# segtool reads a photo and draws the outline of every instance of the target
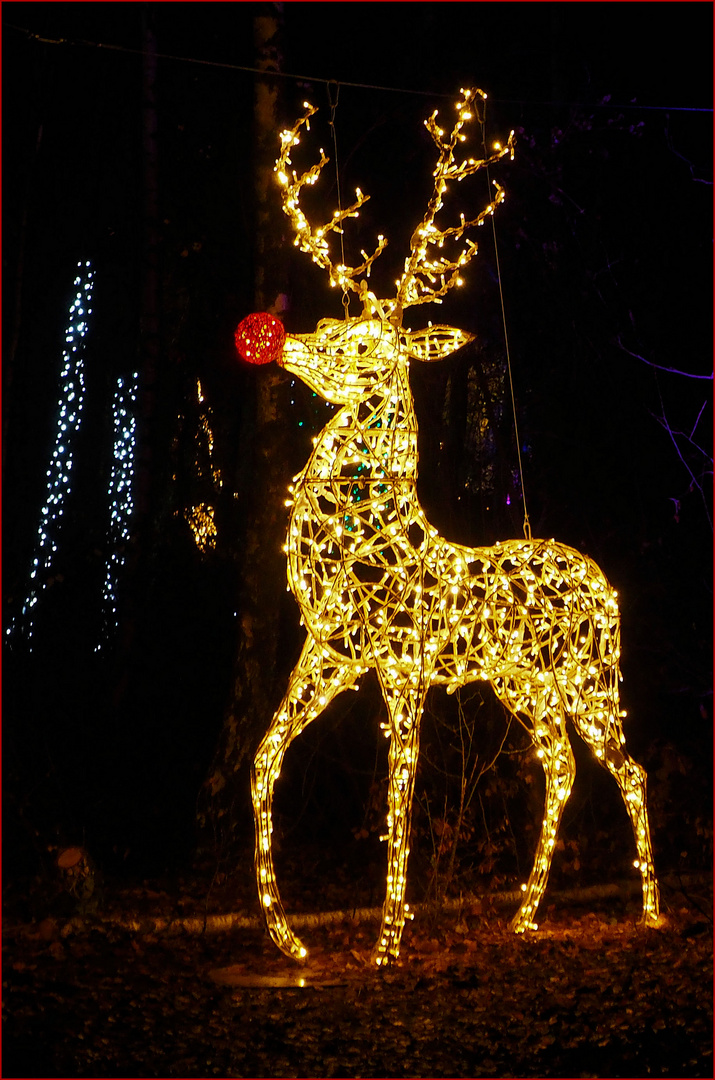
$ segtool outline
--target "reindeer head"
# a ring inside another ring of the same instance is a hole
[[[343,210],[337,210],[326,224],[312,227],[299,205],[302,188],[315,184],[328,160],[321,149],[319,161],[299,176],[291,167],[290,151],[299,143],[299,132],[317,110],[306,102],[306,112],[291,129],[281,133],[281,151],[275,169],[282,191],[282,205],[296,232],[295,244],[328,272],[331,284],[347,293],[355,291],[364,305],[361,318],[323,319],[313,334],[285,337],[280,323],[271,316],[249,316],[236,331],[236,346],[243,357],[257,364],[275,358],[327,400],[344,405],[356,401],[390,378],[397,364],[407,364],[410,358],[431,360],[443,358],[472,339],[472,335],[450,327],[434,326],[413,333],[401,327],[404,309],[422,303],[439,303],[452,287],[462,285],[462,271],[476,253],[477,245],[467,238],[464,247],[448,255],[441,252],[461,240],[466,231],[482,224],[503,200],[504,192],[496,182],[496,197],[471,220],[461,213],[458,225],[440,227],[435,223],[450,181],[460,181],[514,151],[513,131],[504,147],[497,143],[491,156],[455,161],[455,150],[467,137],[463,130],[475,117],[477,104],[486,97],[480,89],[463,90],[456,106],[458,117],[448,137],[438,124],[436,111],[424,122],[439,151],[433,192],[424,217],[412,234],[409,253],[394,298],[379,300],[367,287],[372,265],[388,243],[381,235],[371,256],[362,251],[363,263],[352,268],[334,261],[330,253],[329,234],[341,232],[345,219],[358,216],[359,208],[370,198],[357,189],[355,202]],[[264,319],[260,329],[251,320]]]
[[[238,352],[251,363],[262,363],[276,359],[279,364],[298,377],[325,400],[340,405],[355,404],[391,379],[396,367],[408,365],[410,358],[426,361],[442,358],[472,340],[473,335],[451,327],[435,326],[412,333],[381,319],[361,318],[343,320],[323,319],[313,334],[286,335],[279,320],[268,314],[247,316],[235,331]]]

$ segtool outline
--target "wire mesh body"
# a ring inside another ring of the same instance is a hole
[[[626,755],[619,703],[620,622],[616,595],[595,562],[555,540],[510,540],[491,547],[470,548],[448,542],[427,521],[417,495],[417,425],[409,382],[409,360],[435,360],[465,343],[469,335],[441,326],[411,335],[386,320],[365,318],[345,321],[325,320],[313,335],[287,337],[281,364],[339,408],[317,438],[310,460],[293,484],[287,544],[288,583],[300,607],[307,640],[283,701],[257,753],[253,776],[258,884],[269,929],[280,949],[301,960],[306,950],[290,930],[280,900],[271,857],[271,798],[287,746],[343,689],[354,688],[367,669],[376,669],[389,715],[385,733],[390,739],[387,827],[388,863],[383,923],[375,955],[378,964],[397,957],[408,908],[405,902],[411,809],[419,747],[419,727],[427,688],[443,683],[449,692],[475,680],[486,681],[530,734],[546,773],[546,806],[534,866],[512,925],[517,932],[536,928],[535,915],[546,885],[560,818],[574,779],[574,761],[566,730],[567,717],[617,781],[632,823],[643,886],[643,915],[647,923],[658,920],[658,895],[647,819],[645,772]]]
[[[432,684],[446,684],[448,693],[474,680],[485,680],[530,733],[546,777],[545,811],[534,865],[512,925],[517,932],[536,928],[535,915],[546,885],[560,819],[574,780],[574,760],[566,729],[567,717],[617,781],[632,823],[642,881],[644,922],[656,923],[659,905],[647,816],[645,772],[626,755],[619,706],[619,615],[616,595],[597,566],[582,554],[552,540],[532,540],[525,512],[525,539],[472,549],[446,541],[427,521],[417,495],[417,425],[409,381],[409,362],[441,360],[472,339],[466,332],[440,325],[414,333],[402,328],[403,311],[417,304],[440,302],[450,289],[462,284],[462,272],[478,248],[465,234],[490,218],[505,196],[502,188],[477,215],[460,214],[455,224],[437,223],[449,186],[514,153],[514,138],[459,158],[471,125],[484,126],[482,90],[461,89],[451,132],[443,130],[435,112],[424,122],[438,152],[432,197],[415,231],[394,298],[378,300],[366,283],[387,242],[383,236],[357,267],[345,266],[343,226],[369,198],[357,189],[355,201],[318,227],[311,225],[299,203],[303,189],[316,183],[328,159],[321,149],[318,162],[301,173],[291,168],[291,156],[316,109],[306,102],[304,116],[282,134],[276,172],[284,211],[294,227],[296,245],[329,274],[331,284],[363,301],[362,318],[322,321],[314,334],[285,337],[279,362],[328,402],[340,407],[317,438],[311,458],[291,489],[291,516],[287,539],[288,583],[299,605],[307,639],[282,702],[256,754],[252,779],[259,895],[272,938],[285,953],[302,961],[307,950],[291,931],[279,895],[271,854],[273,790],[289,743],[343,690],[354,689],[365,671],[375,668],[388,712],[385,734],[390,740],[387,821],[387,880],[381,930],[374,956],[378,965],[396,959],[409,906],[405,902],[411,814],[424,698]],[[261,333],[283,333],[263,314],[257,331],[252,323],[244,358],[261,363]],[[331,255],[333,233],[341,237],[341,262]],[[237,341],[246,337],[246,319],[237,330]]]

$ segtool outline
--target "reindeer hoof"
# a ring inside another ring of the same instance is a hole
[[[516,933],[524,933],[527,931],[538,931],[538,924],[531,920],[531,916],[520,911],[510,922],[510,929]]]
[[[378,968],[386,969],[392,966],[396,961],[399,954],[389,950],[383,946],[377,945],[372,952],[371,957],[371,963],[375,964]]]

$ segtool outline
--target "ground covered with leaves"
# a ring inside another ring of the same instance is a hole
[[[28,922],[6,915],[3,942],[3,1077],[712,1077],[712,942],[709,897],[701,885],[696,900],[674,886],[663,890],[667,912],[663,928],[647,932],[638,927],[638,897],[566,902],[555,895],[545,901],[539,933],[517,937],[508,931],[509,910],[495,902],[470,900],[448,910],[421,910],[407,927],[400,962],[381,972],[369,962],[378,924],[350,916],[299,930],[310,951],[307,965],[301,969],[281,956],[258,925],[197,931],[195,918],[205,911],[198,888],[187,883],[146,882],[114,891],[112,902],[73,919],[54,915]]]

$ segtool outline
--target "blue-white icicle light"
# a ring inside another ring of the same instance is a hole
[[[117,601],[116,592],[119,576],[126,557],[126,545],[130,538],[130,522],[134,508],[133,487],[136,451],[136,407],[138,383],[138,372],[134,372],[129,376],[117,378],[113,399],[113,464],[108,489],[110,512],[109,541],[103,590],[104,630],[105,641],[117,624]],[[97,652],[103,647],[101,642],[97,647]]]
[[[54,443],[46,474],[47,480],[45,497],[41,509],[28,592],[22,608],[19,623],[31,647],[39,599],[44,590],[53,582],[53,570],[58,549],[65,503],[69,495],[76,440],[81,424],[85,393],[85,340],[89,327],[89,319],[92,314],[92,295],[95,275],[90,262],[78,262],[74,284],[76,292],[69,308],[60,378],[60,386]],[[7,629],[7,634],[12,634],[12,626]]]

